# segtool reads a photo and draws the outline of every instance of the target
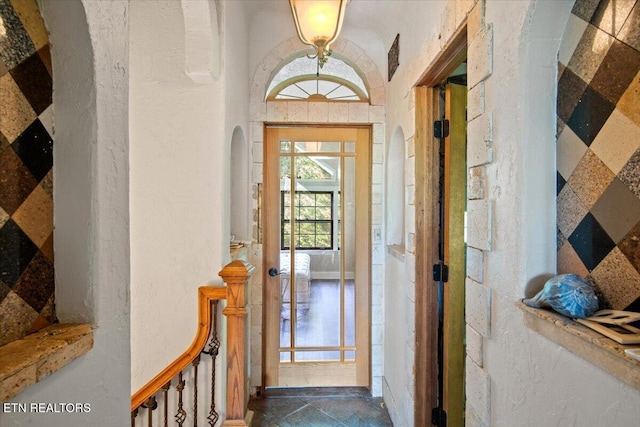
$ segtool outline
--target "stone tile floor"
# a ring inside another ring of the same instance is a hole
[[[355,388],[305,388],[303,389],[289,389],[269,390],[267,398],[252,398],[249,403],[249,409],[254,411],[252,427],[290,427],[294,426],[315,427],[374,427],[393,426],[382,398],[370,396],[367,390]]]

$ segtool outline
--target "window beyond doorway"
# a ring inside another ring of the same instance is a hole
[[[295,249],[334,249],[334,193],[330,191],[299,191],[294,194],[293,205],[289,191],[281,191],[281,250],[288,250],[291,246],[291,222],[293,210],[295,233]]]

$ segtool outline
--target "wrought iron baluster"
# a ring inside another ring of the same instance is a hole
[[[131,427],[135,427],[135,420],[138,414],[138,408],[137,408],[131,412]]]
[[[217,317],[218,301],[212,301],[213,309],[212,319],[211,338],[208,348],[204,353],[211,355],[211,403],[208,418],[210,427],[213,427],[220,418],[215,406],[215,397],[216,363],[216,358],[219,352],[220,342],[217,332]]]
[[[198,366],[200,362],[200,354],[193,360],[192,364],[194,368],[194,418],[193,427],[197,427],[198,419]]]
[[[155,396],[151,396],[146,402],[141,405],[143,407],[147,409],[148,419],[147,417],[148,424],[147,422],[148,427],[153,427],[153,412],[158,406],[158,404],[155,398]]]
[[[171,385],[171,381],[170,381],[162,387],[163,392],[164,408],[164,427],[168,427],[168,390],[170,389]]]
[[[185,386],[185,382],[183,378],[182,370],[179,374],[179,378],[178,383],[176,389],[178,392],[178,408],[177,412],[175,416],[176,421],[180,427],[182,427],[187,415],[183,407],[183,396],[182,394]]]

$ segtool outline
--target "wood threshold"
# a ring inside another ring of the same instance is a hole
[[[91,326],[87,324],[53,324],[21,339],[0,347],[0,401],[4,402],[15,396],[28,386],[38,382],[61,369],[73,360],[88,352],[93,346],[93,331]]]
[[[639,345],[622,345],[579,323],[551,310],[539,309],[529,307],[520,301],[517,306],[523,311],[525,325],[529,328],[610,374],[620,381],[640,391],[640,361],[625,355],[625,349],[637,347]]]

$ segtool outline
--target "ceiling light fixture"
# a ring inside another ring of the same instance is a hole
[[[302,42],[315,48],[315,55],[308,55],[309,58],[313,59],[317,58],[319,67],[321,67],[327,62],[328,58],[332,53],[330,46],[336,39],[339,35],[344,18],[345,9],[351,0],[289,0],[292,13],[298,36]]]

